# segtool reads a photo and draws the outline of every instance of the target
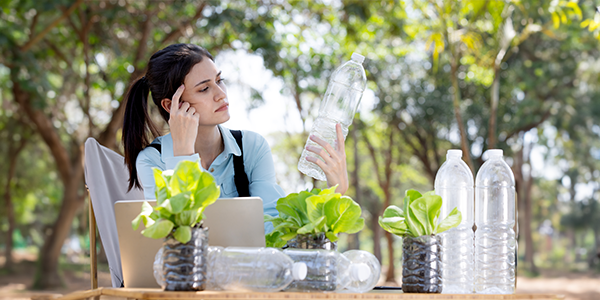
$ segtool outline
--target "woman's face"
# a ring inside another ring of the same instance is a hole
[[[180,99],[180,105],[184,102],[189,103],[191,107],[194,107],[196,112],[199,116],[199,125],[216,125],[228,121],[230,117],[228,107],[229,106],[226,87],[221,77],[221,73],[217,68],[213,61],[205,57],[201,62],[194,65],[184,80],[185,89]],[[168,106],[170,109],[170,102]]]

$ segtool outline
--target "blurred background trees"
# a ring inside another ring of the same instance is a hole
[[[273,85],[280,84],[277,99],[286,103],[288,109],[280,113],[300,126],[280,126],[268,133],[277,165],[278,179],[288,193],[323,184],[299,174],[296,165],[332,71],[356,51],[364,55],[369,86],[346,141],[351,197],[361,204],[368,225],[361,233],[341,239],[340,248],[359,248],[371,251],[384,263],[388,282],[396,277],[394,266],[401,258],[400,240],[382,233],[376,220],[388,204],[400,204],[405,189],[430,190],[448,149],[463,149],[463,156],[476,174],[490,148],[502,148],[517,180],[519,223],[519,267],[534,274],[541,268],[598,269],[600,248],[598,193],[600,186],[600,59],[599,46],[600,16],[593,1],[474,0],[470,1],[409,0],[405,1],[116,1],[55,1],[3,0],[0,5],[0,152],[6,163],[0,164],[1,230],[0,244],[6,254],[5,269],[13,268],[10,252],[27,250],[39,253],[38,288],[60,284],[60,262],[65,256],[64,249],[79,243],[85,250],[86,194],[83,178],[82,145],[87,137],[94,137],[106,146],[120,152],[123,95],[131,81],[143,75],[149,55],[169,44],[179,42],[196,43],[210,50],[222,64],[243,64],[218,59],[229,53],[242,53],[244,58],[259,58]],[[246,91],[244,102],[249,111],[266,105],[272,97],[266,88],[249,84],[239,75],[227,85]]]

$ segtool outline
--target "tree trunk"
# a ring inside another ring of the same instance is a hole
[[[460,107],[461,97],[459,84],[457,71],[458,72],[459,65],[457,62],[452,64],[451,73],[451,77],[452,85],[454,90],[453,97],[453,103],[454,111],[457,123],[459,128],[461,140],[461,147],[463,154],[464,161],[467,163],[472,172],[474,172],[474,168],[470,152],[470,146],[468,140],[467,134],[464,123],[462,117]]]
[[[371,223],[371,227],[373,234],[373,253],[380,263],[382,263],[381,241],[381,233],[382,231],[380,227],[378,222],[378,218],[376,215],[372,214],[370,222]]]
[[[83,175],[83,168],[81,164],[75,164],[71,179],[64,184],[64,193],[60,210],[57,220],[53,226],[50,233],[46,238],[45,242],[39,257],[39,267],[35,277],[33,287],[38,289],[63,285],[62,280],[59,276],[58,263],[61,249],[71,230],[72,222],[78,210],[81,209],[84,203],[80,194]],[[80,153],[76,156],[81,157]]]
[[[19,144],[14,150],[12,146],[14,140],[11,138],[8,145],[9,153],[8,161],[10,162],[5,189],[4,197],[6,208],[8,223],[8,229],[6,234],[5,259],[4,268],[10,272],[11,272],[14,264],[12,257],[12,251],[14,242],[13,239],[13,235],[16,225],[14,211],[11,194],[11,184],[16,172],[17,163],[19,154],[25,147],[27,140],[22,136]]]
[[[488,128],[488,149],[493,149],[496,147],[497,135],[496,131],[497,127],[496,121],[497,117],[497,109],[499,102],[500,73],[499,66],[496,66],[494,74],[494,79],[491,90],[491,103],[490,116]]]
[[[533,219],[532,214],[532,205],[531,192],[533,184],[532,167],[531,167],[525,182],[522,200],[523,200],[524,204],[525,222],[521,224],[521,230],[525,237],[525,261],[529,268],[530,272],[537,274],[538,270],[535,264],[534,259],[534,244],[533,240],[532,235],[531,223]],[[526,159],[527,163],[531,166],[530,157],[531,151],[532,146],[530,145],[526,153]]]
[[[352,126],[350,133],[352,138],[353,144],[353,148],[354,168],[351,173],[351,184],[354,188],[354,200],[361,206],[361,196],[358,176],[360,163],[359,162],[358,144],[357,131],[356,126]],[[359,231],[357,233],[349,235],[348,245],[348,249],[360,249]]]

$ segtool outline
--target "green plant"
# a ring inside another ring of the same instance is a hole
[[[274,247],[282,247],[288,241],[300,234],[312,234],[325,233],[328,239],[333,242],[338,240],[337,233],[355,233],[363,229],[364,225],[364,219],[360,217],[362,211],[359,205],[349,197],[343,196],[339,193],[335,193],[336,186],[326,189],[314,189],[310,192],[306,191],[291,194],[278,200],[276,208],[280,216],[274,217],[265,214],[264,221],[273,223],[274,229],[271,233],[266,235],[267,246]]]
[[[461,223],[462,219],[461,212],[455,207],[447,217],[440,222],[439,217],[443,199],[432,191],[422,194],[415,190],[406,190],[406,194],[404,201],[403,209],[393,205],[389,206],[379,218],[379,224],[385,230],[393,234],[400,236],[404,236],[417,237],[425,235],[435,235],[457,226]]]
[[[191,238],[191,229],[202,221],[205,208],[216,201],[220,194],[220,189],[216,184],[213,176],[200,168],[198,161],[180,161],[174,169],[162,171],[153,167],[155,183],[156,206],[152,207],[148,202],[144,202],[141,213],[132,221],[132,226],[135,231],[142,222],[146,228],[141,232],[144,236],[157,239],[166,237],[172,232],[175,239],[182,243],[187,243]]]

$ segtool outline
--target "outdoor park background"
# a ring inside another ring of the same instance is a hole
[[[342,237],[339,249],[358,248],[372,252],[383,261],[384,280],[401,282],[401,240],[381,231],[376,219],[389,204],[400,204],[405,189],[432,190],[434,179],[448,149],[463,149],[463,158],[476,173],[483,162],[485,149],[502,148],[517,181],[519,221],[518,292],[554,292],[567,294],[570,299],[600,299],[600,211],[598,200],[600,183],[600,14],[596,1],[471,0],[341,1],[132,1],[0,0],[0,215],[0,267],[0,298],[25,298],[89,288],[87,197],[83,179],[82,148],[87,137],[94,137],[104,145],[120,152],[124,92],[133,80],[143,75],[150,54],[174,42],[201,44],[213,54],[228,83],[231,118],[226,127],[258,131],[271,143],[279,183],[288,194],[311,187],[316,183],[298,172],[296,165],[332,71],[357,51],[368,57],[364,64],[369,82],[346,142],[351,197],[362,206],[367,225],[361,233]],[[111,285],[101,248],[101,285]]]

